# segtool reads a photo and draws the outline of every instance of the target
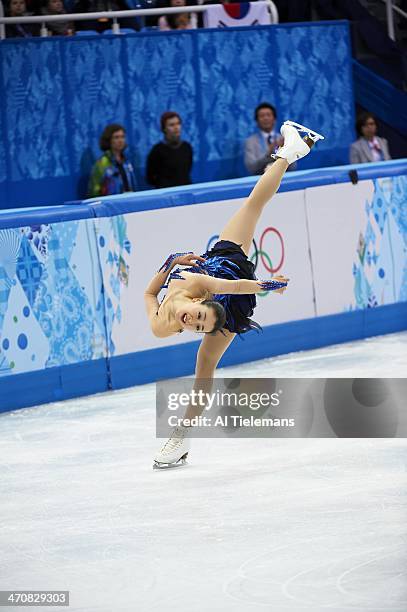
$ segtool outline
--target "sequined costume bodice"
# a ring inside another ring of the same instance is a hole
[[[201,256],[205,258],[204,262],[199,261],[197,267],[177,268],[170,273],[167,283],[164,287],[168,287],[171,280],[182,278],[182,271],[198,274],[207,274],[214,277],[230,280],[247,279],[256,280],[253,264],[249,261],[240,246],[230,241],[218,241],[211,250]],[[224,294],[214,294],[213,299],[224,307],[226,314],[225,328],[232,332],[240,334],[253,329],[260,329],[259,325],[250,319],[256,304],[256,295]]]

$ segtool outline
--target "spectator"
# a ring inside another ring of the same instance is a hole
[[[125,135],[125,130],[120,124],[111,124],[105,128],[100,138],[100,148],[104,153],[96,162],[92,170],[89,185],[89,197],[94,197],[117,194],[135,191],[136,187],[134,171],[131,163],[125,158],[124,151],[127,146]]]
[[[180,116],[175,112],[170,111],[165,113],[160,117],[161,129],[164,135],[163,141],[154,145],[148,156],[147,163],[147,182],[157,188],[169,187],[183,185],[191,183],[190,174],[192,166],[193,156],[193,151],[191,146],[188,142],[181,140],[181,128],[182,122]]]
[[[124,10],[129,10],[125,0],[76,0],[73,8],[73,12],[78,13],[87,13],[104,12]],[[112,27],[112,21],[107,18],[101,18],[97,20],[93,19],[87,20],[83,20],[76,22],[76,30],[95,30],[99,32],[102,32]],[[138,30],[139,26],[136,18],[122,18],[120,21],[120,27],[132,28],[133,29]]]
[[[389,152],[387,140],[376,135],[377,129],[376,119],[371,113],[363,112],[358,117],[356,123],[356,130],[359,137],[351,146],[350,151],[350,163],[362,163],[382,161],[391,159]]]
[[[258,127],[258,131],[245,140],[245,166],[249,173],[253,175],[258,175],[263,173],[268,166],[275,162],[270,156],[283,143],[283,139],[280,134],[275,131],[275,123],[277,116],[275,107],[269,103],[263,102],[256,107],[254,117]],[[297,164],[292,164],[288,170],[293,170]]]
[[[39,35],[40,29],[39,24],[14,24],[6,25],[5,31],[7,38],[13,38],[18,37],[25,38]],[[26,11],[26,4],[25,0],[10,0],[7,13],[7,16],[12,17],[32,16],[32,13]]]
[[[174,30],[193,29],[197,28],[197,20],[196,13],[191,14],[186,12],[186,13],[169,14],[165,16],[161,16],[158,21],[158,26],[160,30]],[[177,7],[186,6],[186,0],[170,0],[170,7]]]
[[[66,20],[68,21],[47,22],[46,24],[47,28],[52,35],[64,36],[68,35],[72,35],[74,32],[74,26],[73,22]],[[56,15],[67,14],[63,4],[62,0],[45,0],[45,4],[40,12],[44,15]]]
[[[125,10],[128,8],[123,0],[76,0],[74,7],[74,12],[97,12],[110,11]]]

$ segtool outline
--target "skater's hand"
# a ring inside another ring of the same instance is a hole
[[[190,252],[183,253],[176,253],[170,254],[166,260],[158,271],[159,273],[162,272],[166,273],[170,271],[175,265],[192,265],[196,266],[199,264],[193,263],[194,260],[198,260],[205,261],[205,259],[201,257]]]
[[[175,265],[191,266],[189,265],[195,266],[200,265],[196,262],[200,261],[205,262],[205,259],[202,257],[193,253],[189,253],[181,255],[174,260]]]
[[[289,279],[281,275],[277,276],[272,278],[280,282],[284,282],[288,284]],[[287,288],[287,285],[285,286],[280,288],[275,291],[278,293],[282,295]]]
[[[273,291],[282,294],[286,290],[289,279],[281,275],[266,280],[258,281],[258,283],[263,290],[268,291]]]

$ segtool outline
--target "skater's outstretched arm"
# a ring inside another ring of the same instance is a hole
[[[276,291],[281,292],[285,290],[289,279],[282,276],[278,276],[265,280],[252,280],[246,279],[228,280],[207,275],[198,275],[193,273],[181,271],[179,280],[173,281],[177,283],[185,283],[185,287],[193,293],[198,293],[206,291],[212,294],[243,295],[260,293],[264,291]]]

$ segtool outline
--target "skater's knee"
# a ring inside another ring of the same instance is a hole
[[[217,363],[209,363],[205,364],[197,365],[195,373],[196,377],[196,378],[205,379],[212,379],[214,375],[216,369]]]
[[[217,358],[212,354],[208,351],[200,350],[198,356],[196,367],[196,378],[212,378],[216,369],[218,363],[220,359]]]

